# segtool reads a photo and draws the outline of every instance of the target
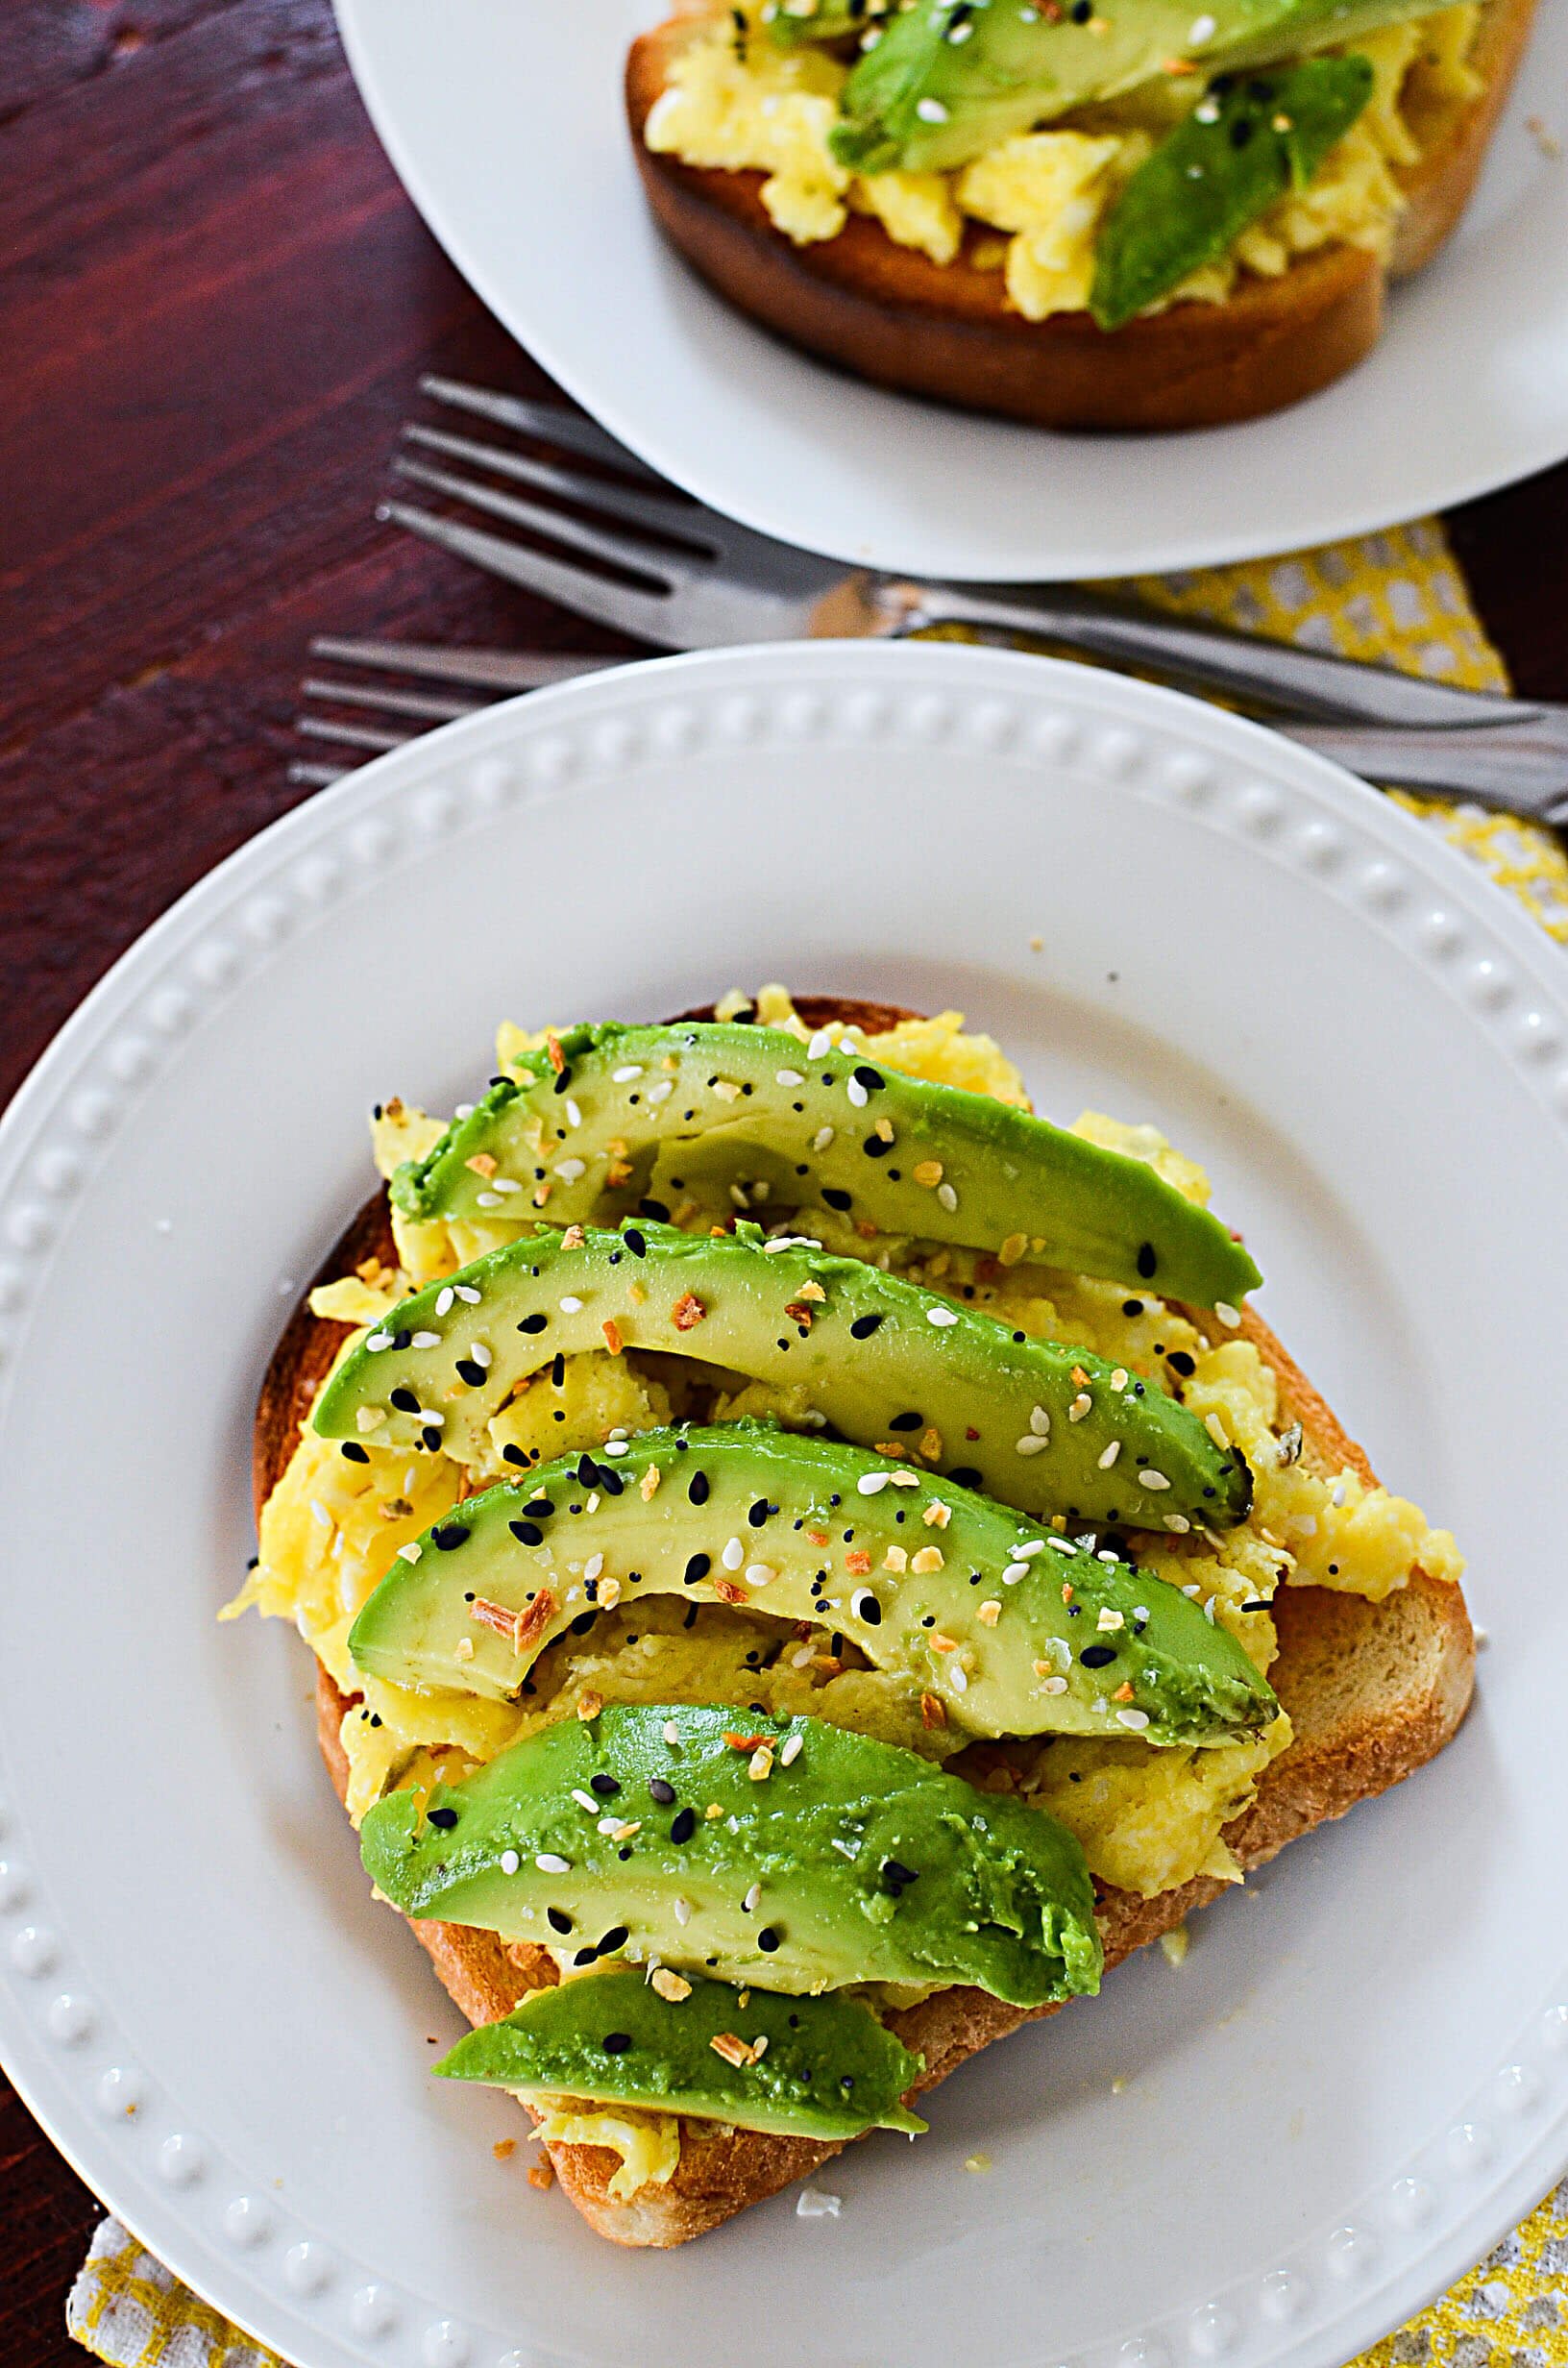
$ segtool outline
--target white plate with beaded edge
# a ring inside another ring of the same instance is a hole
[[[1567,1429],[1568,982],[1557,950],[1473,868],[1364,786],[1239,719],[1111,674],[968,648],[810,644],[658,661],[541,693],[429,735],[299,808],[218,869],[136,945],[65,1028],[0,1125],[0,2049],[21,2091],[86,2179],[177,2271],[244,2326],[308,2368],[733,2368],[738,2338],[751,2368],[1334,2367],[1452,2282],[1538,2200],[1568,2158],[1568,1914],[1558,1878],[1568,1750],[1559,1689],[1568,1616],[1545,1494]],[[1439,1762],[1205,1912],[1181,1970],[1148,1951],[1085,2004],[990,2051],[936,2093],[929,2136],[856,2146],[815,2182],[842,2209],[804,2219],[792,2193],[668,2257],[617,2252],[490,2150],[520,2128],[510,2102],[429,2078],[459,2024],[408,1935],[375,1905],[314,1751],[308,1657],[282,1626],[214,1624],[252,1547],[248,1433],[257,1385],[282,1317],[367,1188],[366,1107],[393,1089],[444,1108],[484,1077],[497,1018],[662,1013],[766,976],[965,1011],[1017,1052],[1042,1108],[1150,1117],[1212,1168],[1218,1208],[1247,1230],[1268,1277],[1261,1305],[1390,1476],[1460,1533],[1491,1646],[1475,1713]]]
[[[566,9],[467,0],[334,0],[350,62],[380,136],[413,200],[470,284],[559,382],[652,466],[699,498],[764,533],[858,564],[930,576],[1031,580],[1134,575],[1297,550],[1447,507],[1568,455],[1568,174],[1547,150],[1568,88],[1568,9],[1541,0],[1531,47],[1463,224],[1436,262],[1394,294],[1385,336],[1360,368],[1315,399],[1267,419],[1223,430],[1157,436],[1060,436],[894,395],[839,373],[774,338],[716,297],[657,237],[643,200],[620,95],[629,39],[670,12],[670,0],[598,0]]]

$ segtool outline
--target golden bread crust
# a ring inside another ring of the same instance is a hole
[[[1280,279],[1245,278],[1224,304],[1181,303],[1108,334],[1085,313],[1057,314],[1033,323],[1008,306],[1001,275],[974,262],[975,233],[950,265],[895,244],[873,218],[853,214],[836,238],[799,247],[773,227],[760,197],[764,175],[695,167],[647,149],[644,128],[677,50],[721,11],[697,3],[635,41],[628,55],[625,95],[634,150],[650,208],[668,238],[730,302],[789,340],[874,383],[1056,429],[1166,431],[1237,422],[1279,409],[1325,387],[1361,360],[1379,339],[1388,269],[1366,250],[1339,244],[1297,259]],[[1412,272],[1443,243],[1464,208],[1531,24],[1536,0],[1488,0],[1476,56],[1488,86],[1478,100],[1447,111],[1419,164],[1400,176],[1410,201],[1396,239],[1392,274]]]
[[[1472,1693],[1475,1641],[1461,1590],[1421,1571],[1382,1605],[1314,1588],[1283,1589],[1275,1603],[1281,1653],[1269,1675],[1296,1729],[1292,1745],[1264,1770],[1254,1804],[1225,1830],[1225,1838],[1242,1867],[1260,1866],[1293,1838],[1413,1773],[1454,1736]],[[550,2157],[562,2188],[597,2232],[623,2245],[667,2247],[688,2241],[819,2168],[841,2147],[683,2119],[679,2165],[671,2181],[621,2200],[608,2193],[620,2158],[609,2149],[551,2144]],[[253,1480],[257,1517],[290,1460],[300,1428],[349,1327],[312,1317],[303,1300],[280,1341],[261,1388],[254,1432]],[[410,1918],[412,1929],[456,2006],[476,2026],[501,2018],[527,1993],[558,1978],[547,1951],[469,1928]],[[973,1988],[951,1988],[888,2019],[900,2039],[927,2060],[919,2090],[933,2086],[986,2045],[1037,2017]],[[1371,1464],[1270,1330],[1248,1309],[1241,1327],[1278,1376],[1282,1405],[1303,1427],[1305,1456],[1327,1470],[1349,1465],[1370,1486]],[[1103,1887],[1098,1912],[1108,1970],[1228,1887],[1213,1878],[1202,1878],[1148,1900]],[[314,1280],[332,1280],[367,1258],[395,1259],[384,1193],[361,1209]],[[340,1802],[347,1796],[348,1770],[339,1734],[350,1702],[317,1665],[317,1739]],[[913,1015],[900,1007],[800,997],[796,1007],[811,1027],[839,1017],[872,1034]],[[711,1018],[711,1008],[677,1016]]]

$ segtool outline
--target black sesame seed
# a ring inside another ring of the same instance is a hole
[[[765,1927],[757,1934],[757,1944],[759,1949],[766,1953],[772,1953],[778,1949],[780,1942],[780,1935],[773,1927]]]
[[[649,1220],[659,1222],[668,1222],[672,1213],[667,1205],[658,1199],[645,1196],[639,1201],[639,1213]]]
[[[558,1390],[563,1387],[565,1374],[565,1352],[557,1351],[551,1362],[551,1376],[552,1386]]]
[[[600,1955],[614,1954],[625,1946],[629,1936],[628,1927],[618,1925],[613,1927],[602,1936],[598,1945]]]
[[[1122,1304],[1122,1312],[1125,1317],[1136,1318],[1141,1316],[1144,1311],[1144,1304],[1142,1300],[1135,1298],[1128,1298]]]
[[[444,1831],[454,1828],[458,1820],[458,1813],[453,1808],[437,1808],[429,1812],[429,1823]]]
[[[952,1468],[947,1477],[955,1485],[977,1490],[981,1485],[981,1475],[977,1468],[961,1467]]]
[[[430,1534],[432,1543],[441,1551],[454,1550],[468,1542],[470,1531],[465,1525],[453,1523],[439,1526],[433,1529]]]
[[[551,1926],[557,1934],[566,1935],[573,1930],[573,1919],[564,1911],[551,1906],[547,1911],[547,1917]]]
[[[697,1552],[689,1558],[684,1573],[684,1585],[694,1585],[706,1577],[711,1569],[711,1557],[703,1552]]]
[[[1178,1349],[1170,1352],[1167,1361],[1173,1370],[1183,1377],[1191,1377],[1195,1372],[1195,1361],[1188,1351]]]
[[[579,1615],[570,1623],[572,1633],[580,1636],[589,1634],[599,1616],[597,1610],[591,1610]]]
[[[1147,1241],[1139,1246],[1136,1259],[1137,1270],[1143,1280],[1152,1279],[1157,1268],[1157,1256],[1153,1246]]]
[[[524,1544],[533,1546],[543,1543],[543,1532],[535,1523],[522,1519],[515,1519],[508,1522],[509,1531]]]
[[[486,1379],[486,1369],[473,1360],[464,1358],[456,1361],[455,1369],[458,1377],[471,1387],[481,1387]]]
[[[403,1328],[393,1335],[390,1346],[395,1353],[404,1351],[411,1345],[412,1336],[411,1328]]]
[[[502,1449],[503,1460],[514,1466],[527,1467],[527,1457],[524,1450],[509,1442]]]
[[[691,1502],[697,1505],[704,1504],[708,1500],[710,1492],[710,1485],[706,1474],[699,1469],[693,1471],[688,1484],[688,1494]]]
[[[368,1464],[369,1458],[367,1451],[363,1446],[354,1442],[342,1442],[340,1449],[341,1455],[352,1463]]]
[[[825,1205],[839,1213],[847,1212],[851,1205],[852,1197],[850,1194],[838,1188],[824,1188],[821,1196]]]
[[[613,1797],[620,1792],[621,1787],[618,1781],[606,1772],[600,1771],[593,1775],[590,1780],[591,1788],[601,1797]]]
[[[882,1090],[885,1081],[880,1073],[869,1066],[861,1064],[853,1072],[854,1079],[869,1092]]]
[[[638,1228],[628,1226],[624,1230],[623,1238],[627,1248],[639,1259],[646,1258],[647,1250],[646,1238]]]
[[[597,1958],[597,1949],[591,1944],[576,1951],[572,1961],[576,1967],[580,1967],[593,1963]]]
[[[912,1411],[901,1412],[891,1419],[889,1429],[894,1432],[906,1432],[918,1430],[922,1427],[922,1417],[919,1411]]]
[[[1229,130],[1229,139],[1233,149],[1239,151],[1249,144],[1254,135],[1255,125],[1249,117],[1241,116],[1233,121]]]
[[[862,1148],[865,1154],[874,1159],[885,1157],[893,1146],[874,1134],[864,1140]]]
[[[771,1514],[778,1509],[770,1505],[766,1499],[756,1501],[747,1509],[747,1524],[758,1529],[765,1524]]]
[[[664,1806],[672,1805],[675,1798],[674,1788],[665,1779],[655,1777],[649,1781],[649,1788],[650,1796],[657,1805]]]
[[[420,1412],[418,1398],[413,1391],[405,1386],[400,1385],[392,1390],[389,1402],[399,1411],[413,1414]]]
[[[516,1327],[520,1333],[535,1335],[543,1332],[548,1323],[548,1316],[542,1312],[536,1312],[520,1320]]]
[[[670,1830],[670,1838],[673,1843],[683,1844],[691,1839],[695,1832],[697,1821],[695,1810],[688,1806],[677,1812]]]
[[[851,1336],[857,1340],[870,1337],[879,1327],[884,1320],[883,1315],[879,1312],[866,1315],[856,1319],[851,1322],[850,1329]]]
[[[1093,1668],[1106,1666],[1115,1660],[1116,1654],[1112,1646],[1101,1644],[1092,1644],[1083,1648],[1078,1658],[1084,1666]]]

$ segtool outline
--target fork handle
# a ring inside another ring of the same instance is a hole
[[[923,625],[959,622],[992,630],[1042,634],[1124,664],[1141,664],[1299,714],[1395,726],[1471,726],[1543,717],[1542,706],[1425,680],[1384,668],[1242,634],[1222,627],[1126,608],[1077,590],[937,583],[900,583],[882,579],[873,594],[892,629],[904,633]]]
[[[1425,789],[1467,798],[1487,808],[1556,824],[1568,813],[1568,743],[1555,745],[1528,724],[1462,728],[1384,728],[1350,725],[1311,725],[1286,721],[1272,727],[1285,737],[1327,756],[1375,782]]]

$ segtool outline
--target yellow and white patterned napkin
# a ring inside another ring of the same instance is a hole
[[[1280,558],[1135,580],[1128,588],[1153,604],[1287,641],[1481,689],[1507,689],[1506,668],[1484,633],[1439,522],[1425,521],[1372,536]],[[1520,2228],[1436,2304],[1348,2368],[1568,2368],[1568,2183],[1567,2179]],[[102,2224],[66,2306],[69,2332],[111,2368],[284,2368],[182,2285],[116,2221]],[[1407,807],[1480,864],[1558,941],[1568,946],[1568,856],[1552,831],[1480,810],[1395,793]]]

